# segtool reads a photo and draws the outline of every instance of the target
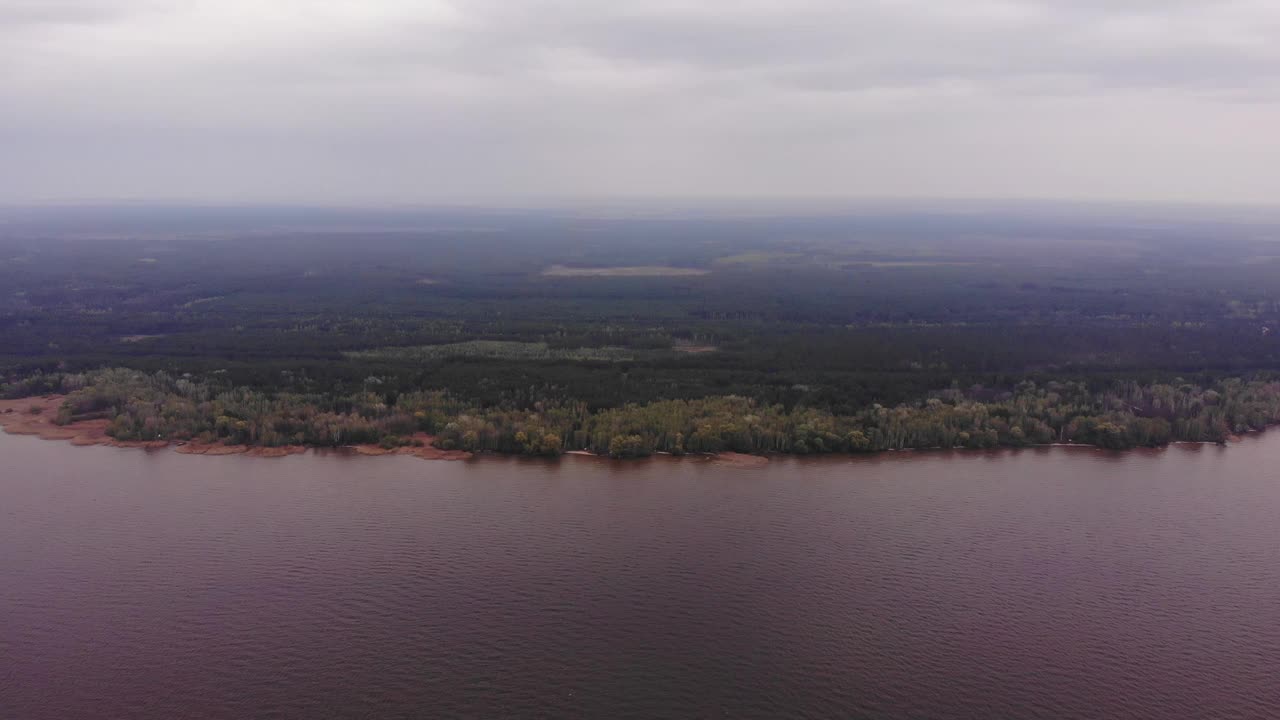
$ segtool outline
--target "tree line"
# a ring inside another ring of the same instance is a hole
[[[549,456],[576,449],[622,458],[660,453],[859,453],[898,449],[1019,447],[1057,443],[1085,444],[1114,449],[1161,446],[1174,441],[1223,442],[1234,434],[1260,430],[1280,420],[1280,382],[1262,378],[1231,378],[1204,385],[1190,382],[1146,383],[1119,381],[1100,389],[1081,382],[1021,382],[1008,388],[952,387],[894,407],[873,404],[842,415],[818,407],[788,406],[735,395],[653,401],[597,410],[582,401],[548,396],[519,404],[483,405],[443,390],[387,391],[379,377],[366,378],[360,391],[345,393],[270,392],[237,385],[218,375],[200,378],[119,368],[80,373],[37,374],[0,387],[0,392],[11,397],[51,393],[68,394],[56,420],[62,424],[88,419],[107,419],[109,436],[122,440],[168,440],[265,446],[302,445],[320,447],[375,444],[392,447],[420,442],[424,432],[442,449]]]

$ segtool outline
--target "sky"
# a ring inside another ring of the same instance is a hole
[[[1004,198],[1274,205],[1280,197],[1280,3],[1275,0],[700,0],[0,0],[0,203],[111,201],[277,202],[344,205],[525,202],[542,199],[853,198]]]

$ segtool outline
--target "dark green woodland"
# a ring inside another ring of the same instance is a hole
[[[1280,420],[1280,221],[1157,209],[1055,208],[869,209],[796,215],[707,213],[670,217],[618,212],[372,211],[187,208],[111,209],[94,208],[0,209],[0,393],[8,397],[68,393],[59,421],[107,418],[113,437],[273,445],[409,444],[426,432],[443,448],[546,455],[582,449],[626,458],[658,452],[817,453],[1075,443],[1116,448],[1224,440]]]

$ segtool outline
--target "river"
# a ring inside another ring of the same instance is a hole
[[[896,453],[867,458],[777,460],[758,468],[723,467],[707,461],[660,459],[628,463],[574,457],[555,462],[485,458],[460,463],[313,453],[279,459],[185,456],[169,451],[87,448],[0,433],[0,717],[21,719],[318,717],[549,718],[1280,718],[1280,455],[1280,432],[1225,447],[1193,446],[1125,453],[1065,448],[983,453]]]

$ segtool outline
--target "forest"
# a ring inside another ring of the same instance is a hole
[[[853,415],[837,415],[818,409],[765,404],[739,395],[635,404],[594,412],[581,402],[543,400],[531,406],[480,406],[443,391],[403,393],[389,398],[371,381],[364,391],[341,396],[261,392],[237,386],[119,368],[87,373],[32,377],[14,391],[68,393],[56,421],[63,424],[86,419],[109,418],[108,435],[120,440],[168,440],[273,447],[287,445],[326,447],[371,444],[392,448],[411,444],[418,433],[430,433],[442,449],[555,456],[567,450],[584,450],[620,458],[645,456],[655,453],[855,453],[905,449],[1014,447],[1075,442],[1113,449],[1160,446],[1173,441],[1223,442],[1234,434],[1258,431],[1280,420],[1280,382],[1226,380],[1207,388],[1187,383],[1142,385],[1122,382],[1106,392],[1092,392],[1081,382],[1020,383],[1007,392],[987,393],[981,388],[942,390],[921,401],[889,407],[874,404]]]
[[[810,453],[1074,443],[1122,448],[1182,441],[1217,441],[1276,422],[1280,355],[1280,225],[1264,218],[1170,217],[1151,211],[852,212],[787,216],[622,217],[549,212],[422,212],[411,216],[231,211],[31,214],[0,218],[0,395],[69,394],[59,420],[106,418],[116,439],[163,439],[260,445],[408,444],[425,432],[444,449],[548,455],[579,449],[619,457],[703,452]]]

